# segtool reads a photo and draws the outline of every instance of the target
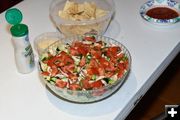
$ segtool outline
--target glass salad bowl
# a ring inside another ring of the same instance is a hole
[[[82,36],[78,35],[79,36],[73,36],[62,39],[52,44],[46,49],[42,53],[39,58],[39,73],[42,80],[46,83],[47,87],[59,97],[65,100],[77,103],[89,103],[99,101],[104,99],[110,96],[114,93],[119,89],[126,79],[130,70],[131,62],[131,57],[129,52],[125,46],[119,42],[111,38],[103,36],[97,35],[96,36],[86,35]]]
[[[69,2],[70,4],[67,5],[67,0],[53,0],[50,6],[49,12],[50,16],[51,19],[55,26],[64,36],[79,35],[83,35],[87,33],[94,33],[99,35],[103,35],[105,31],[106,31],[108,27],[112,17],[115,11],[114,7],[115,8],[113,0],[73,0],[74,3],[79,5],[81,4],[82,5],[80,9],[84,7],[85,7],[86,10],[81,10],[80,12],[74,13],[70,13],[70,15],[62,15],[62,17],[60,16],[60,12],[65,11],[65,13],[68,13],[70,11],[66,10],[65,6],[69,6],[73,4]],[[93,5],[92,7],[86,7],[89,5],[86,3],[92,3],[96,5],[95,11],[99,11],[95,13],[97,15],[94,17],[90,17],[93,10],[90,8],[93,8]],[[87,11],[88,12],[88,16],[87,14],[84,15],[85,12],[83,11]],[[65,17],[68,16],[67,19],[62,18]],[[70,12],[74,12],[75,11],[74,9]],[[106,14],[103,13],[103,11],[106,11]],[[73,16],[69,16],[72,15],[73,14]],[[84,17],[85,19],[82,18]]]

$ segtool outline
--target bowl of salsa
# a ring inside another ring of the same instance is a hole
[[[179,3],[173,0],[150,0],[148,1],[144,4],[141,6],[140,10],[140,14],[143,19],[151,23],[158,25],[170,25],[176,23],[180,21],[180,6],[179,8],[180,4]]]

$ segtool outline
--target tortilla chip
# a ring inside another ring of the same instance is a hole
[[[80,13],[84,12],[84,5],[82,4],[78,4],[78,13]]]
[[[107,13],[107,11],[97,8],[96,11],[96,16],[95,14],[96,18],[99,18],[106,15]]]
[[[103,10],[104,9],[97,8],[96,4],[93,2],[92,2],[76,3],[68,0],[65,5],[63,10],[61,11],[59,11],[59,16],[65,19],[73,20],[77,21],[86,20],[92,20],[103,16],[107,14],[107,11]]]
[[[61,16],[61,18],[65,19],[69,19],[69,15],[65,12],[61,11],[59,11],[59,16]]]
[[[76,14],[78,11],[78,4],[73,2],[67,1],[64,7],[63,11],[68,13],[69,14]]]
[[[91,17],[95,17],[96,5],[92,3],[93,4],[85,2],[84,3],[84,10],[85,14],[87,14],[91,19]]]

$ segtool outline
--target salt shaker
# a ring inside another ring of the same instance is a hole
[[[6,13],[5,17],[8,22],[9,23],[13,25],[10,29],[10,31],[12,35],[12,40],[14,48],[14,50],[15,60],[18,72],[25,74],[28,73],[32,72],[35,66],[34,57],[34,56],[31,44],[30,44],[28,35],[29,31],[28,30],[28,26],[20,23],[22,20],[22,14],[18,9],[14,8],[13,9],[9,9]]]

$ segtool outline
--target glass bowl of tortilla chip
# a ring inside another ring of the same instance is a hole
[[[94,34],[103,35],[104,33],[107,29],[114,13],[115,11],[114,3],[113,0],[72,0],[74,1],[66,0],[53,0],[50,6],[50,17],[55,26],[64,36],[80,35],[89,34]]]

